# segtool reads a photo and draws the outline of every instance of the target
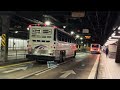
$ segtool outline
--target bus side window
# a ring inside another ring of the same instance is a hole
[[[57,29],[54,29],[54,41],[56,41],[56,35]]]
[[[64,36],[62,36],[62,41],[64,41]]]
[[[57,34],[58,32],[57,36],[59,41],[62,41],[62,37],[60,32],[58,30]]]
[[[67,36],[64,36],[65,40],[65,42],[68,42]]]
[[[61,41],[61,36],[58,36],[58,40]]]

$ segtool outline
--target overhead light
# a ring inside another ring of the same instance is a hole
[[[76,34],[76,38],[79,38],[81,36],[77,35]]]
[[[111,37],[115,36],[115,31],[111,36],[113,36]]]
[[[119,25],[118,30],[120,30],[120,26]]]
[[[82,41],[81,43],[83,43]]]
[[[108,41],[118,41],[118,39],[108,39]]]
[[[120,31],[117,32],[120,34]]]
[[[15,31],[15,33],[18,33],[18,31]]]
[[[107,46],[109,45],[105,43],[105,46]]]
[[[108,44],[108,45],[116,42],[117,41],[109,41],[105,43]]]
[[[47,25],[50,25],[52,23],[49,21],[45,21],[46,26]]]
[[[114,38],[120,38],[120,36],[111,36]]]
[[[29,30],[29,28],[26,29]]]
[[[112,29],[115,30],[116,30],[117,26]]]
[[[83,40],[82,36],[80,39]]]
[[[113,38],[111,37],[107,38],[109,39]]]
[[[75,32],[71,31],[71,35],[75,34],[73,33]]]
[[[66,28],[66,26],[63,26],[63,28]]]

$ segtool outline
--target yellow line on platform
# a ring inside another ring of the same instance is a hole
[[[31,63],[35,61],[28,61],[30,62],[26,62],[15,64],[3,66],[0,66],[0,69],[5,68],[11,67],[12,66],[16,66],[28,63]]]

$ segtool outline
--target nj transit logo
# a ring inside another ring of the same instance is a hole
[[[40,46],[36,46],[35,49],[43,49],[47,47],[43,45],[38,45]]]

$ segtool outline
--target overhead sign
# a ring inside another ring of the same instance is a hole
[[[82,33],[89,33],[89,29],[84,29],[83,28]]]
[[[84,17],[85,16],[85,12],[79,11],[77,12],[72,12],[72,17]]]

